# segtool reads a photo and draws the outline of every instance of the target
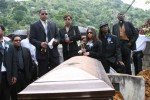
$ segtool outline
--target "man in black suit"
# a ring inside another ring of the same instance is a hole
[[[36,55],[38,63],[39,69],[39,76],[41,76],[48,72],[49,70],[48,68],[50,67],[50,70],[57,66],[58,65],[60,64],[59,57],[59,53],[57,48],[59,41],[59,37],[57,29],[56,24],[52,22],[47,20],[48,18],[48,11],[45,9],[40,9],[39,14],[40,20],[32,24],[31,23],[30,30],[30,41],[36,48]]]
[[[18,93],[24,89],[31,81],[31,76],[32,60],[31,55],[29,49],[25,48],[26,47],[21,47],[21,37],[17,35],[14,35],[12,38],[12,44],[14,45],[15,49],[16,59],[17,57],[16,61],[17,65],[17,72],[18,76],[16,84],[15,83],[12,87],[11,94],[11,100],[17,100],[17,93]]]
[[[0,99],[3,100],[10,100],[10,89],[11,85],[15,84],[17,79],[16,76],[17,78],[17,73],[16,60],[15,55],[14,48],[12,44],[4,40],[4,37],[3,39],[5,29],[4,26],[0,25]]]
[[[123,12],[122,12],[118,14],[118,18],[119,22],[114,25],[113,28],[112,33],[118,37],[119,37],[121,45],[121,47],[122,59],[124,63],[126,68],[126,72],[127,74],[131,74],[131,50],[135,50],[136,48],[135,42],[138,36],[138,34],[136,30],[131,22],[124,21],[124,18],[125,16]]]

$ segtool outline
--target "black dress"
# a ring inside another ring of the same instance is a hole
[[[70,26],[69,31],[67,32],[65,27],[59,30],[60,40],[61,45],[62,43],[63,49],[63,55],[64,61],[74,56],[77,56],[78,54],[78,50],[79,50],[77,42],[79,40],[81,40],[81,36],[79,30],[77,26]],[[66,43],[65,40],[65,34],[67,34],[70,40],[71,41],[73,42],[70,43]]]

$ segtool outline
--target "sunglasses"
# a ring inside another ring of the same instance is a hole
[[[48,13],[41,13],[41,15],[48,15]]]
[[[93,32],[86,32],[89,34],[93,34]]]
[[[18,41],[20,42],[21,40],[13,40],[17,42]]]
[[[67,18],[63,20],[67,20],[70,21],[72,19]]]

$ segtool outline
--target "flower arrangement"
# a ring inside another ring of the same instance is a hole
[[[145,23],[146,24],[142,26],[142,28],[146,36],[150,37],[150,19]]]

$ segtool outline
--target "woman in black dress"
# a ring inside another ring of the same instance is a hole
[[[111,34],[108,26],[108,23],[104,23],[104,22],[100,24],[99,33],[99,38],[102,42],[102,54],[101,58],[104,58],[102,59],[101,60],[101,61],[103,65],[106,72],[109,73],[110,67],[111,67],[117,71],[117,72],[121,73],[125,73],[125,67],[123,61],[122,63],[122,58],[121,53],[119,39],[118,40],[117,36]]]
[[[64,28],[63,28],[59,30],[60,40],[61,45],[62,43],[63,49],[63,55],[64,61],[74,56],[77,56],[78,54],[78,49],[79,51],[77,43],[78,40],[81,40],[81,36],[79,30],[77,26],[73,26],[72,23],[72,16],[70,15],[65,15],[63,18],[65,22],[65,24]]]
[[[99,61],[101,56],[102,50],[102,44],[100,40],[98,38],[96,32],[94,28],[88,28],[86,34],[86,43],[85,43],[81,45],[81,51],[80,49],[79,53],[85,56],[87,56],[98,59]]]

